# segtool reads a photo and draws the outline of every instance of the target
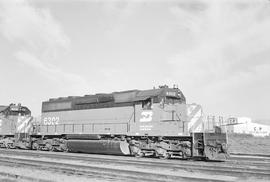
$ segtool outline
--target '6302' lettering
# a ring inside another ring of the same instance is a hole
[[[60,120],[59,117],[45,117],[43,120],[44,125],[58,125]]]

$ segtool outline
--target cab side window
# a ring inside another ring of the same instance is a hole
[[[149,99],[142,101],[142,106],[143,110],[151,110],[152,108],[152,101],[149,97]]]

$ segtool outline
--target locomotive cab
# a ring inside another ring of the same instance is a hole
[[[172,136],[187,135],[186,112],[185,102],[185,98],[179,89],[174,89],[166,87],[166,88],[157,89],[148,91],[143,91],[137,95],[136,101],[134,107],[135,116],[134,121],[130,123],[130,134],[137,135],[154,136],[158,135],[165,136]]]

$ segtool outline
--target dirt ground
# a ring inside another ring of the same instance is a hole
[[[229,134],[228,137],[229,149],[231,153],[242,153],[255,154],[259,154],[270,155],[270,137],[254,137],[253,135],[245,134]]]
[[[77,181],[84,182],[88,182],[90,178],[85,177],[75,176],[76,175],[61,174],[49,171],[43,171],[45,170],[26,168],[18,167],[0,166],[0,173],[2,173],[3,172],[9,174],[5,176],[6,175],[1,174],[0,179],[0,181],[13,182],[26,182],[33,181],[50,182],[73,181],[73,182]],[[91,181],[96,182],[103,182],[103,181],[107,182],[111,182],[110,180],[106,181],[103,179],[99,179],[91,178]]]

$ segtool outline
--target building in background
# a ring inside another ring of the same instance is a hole
[[[230,133],[236,133],[251,134],[255,136],[270,136],[270,126],[268,125],[260,124],[253,122],[252,123],[252,119],[247,117],[231,117],[227,119],[227,132]]]

